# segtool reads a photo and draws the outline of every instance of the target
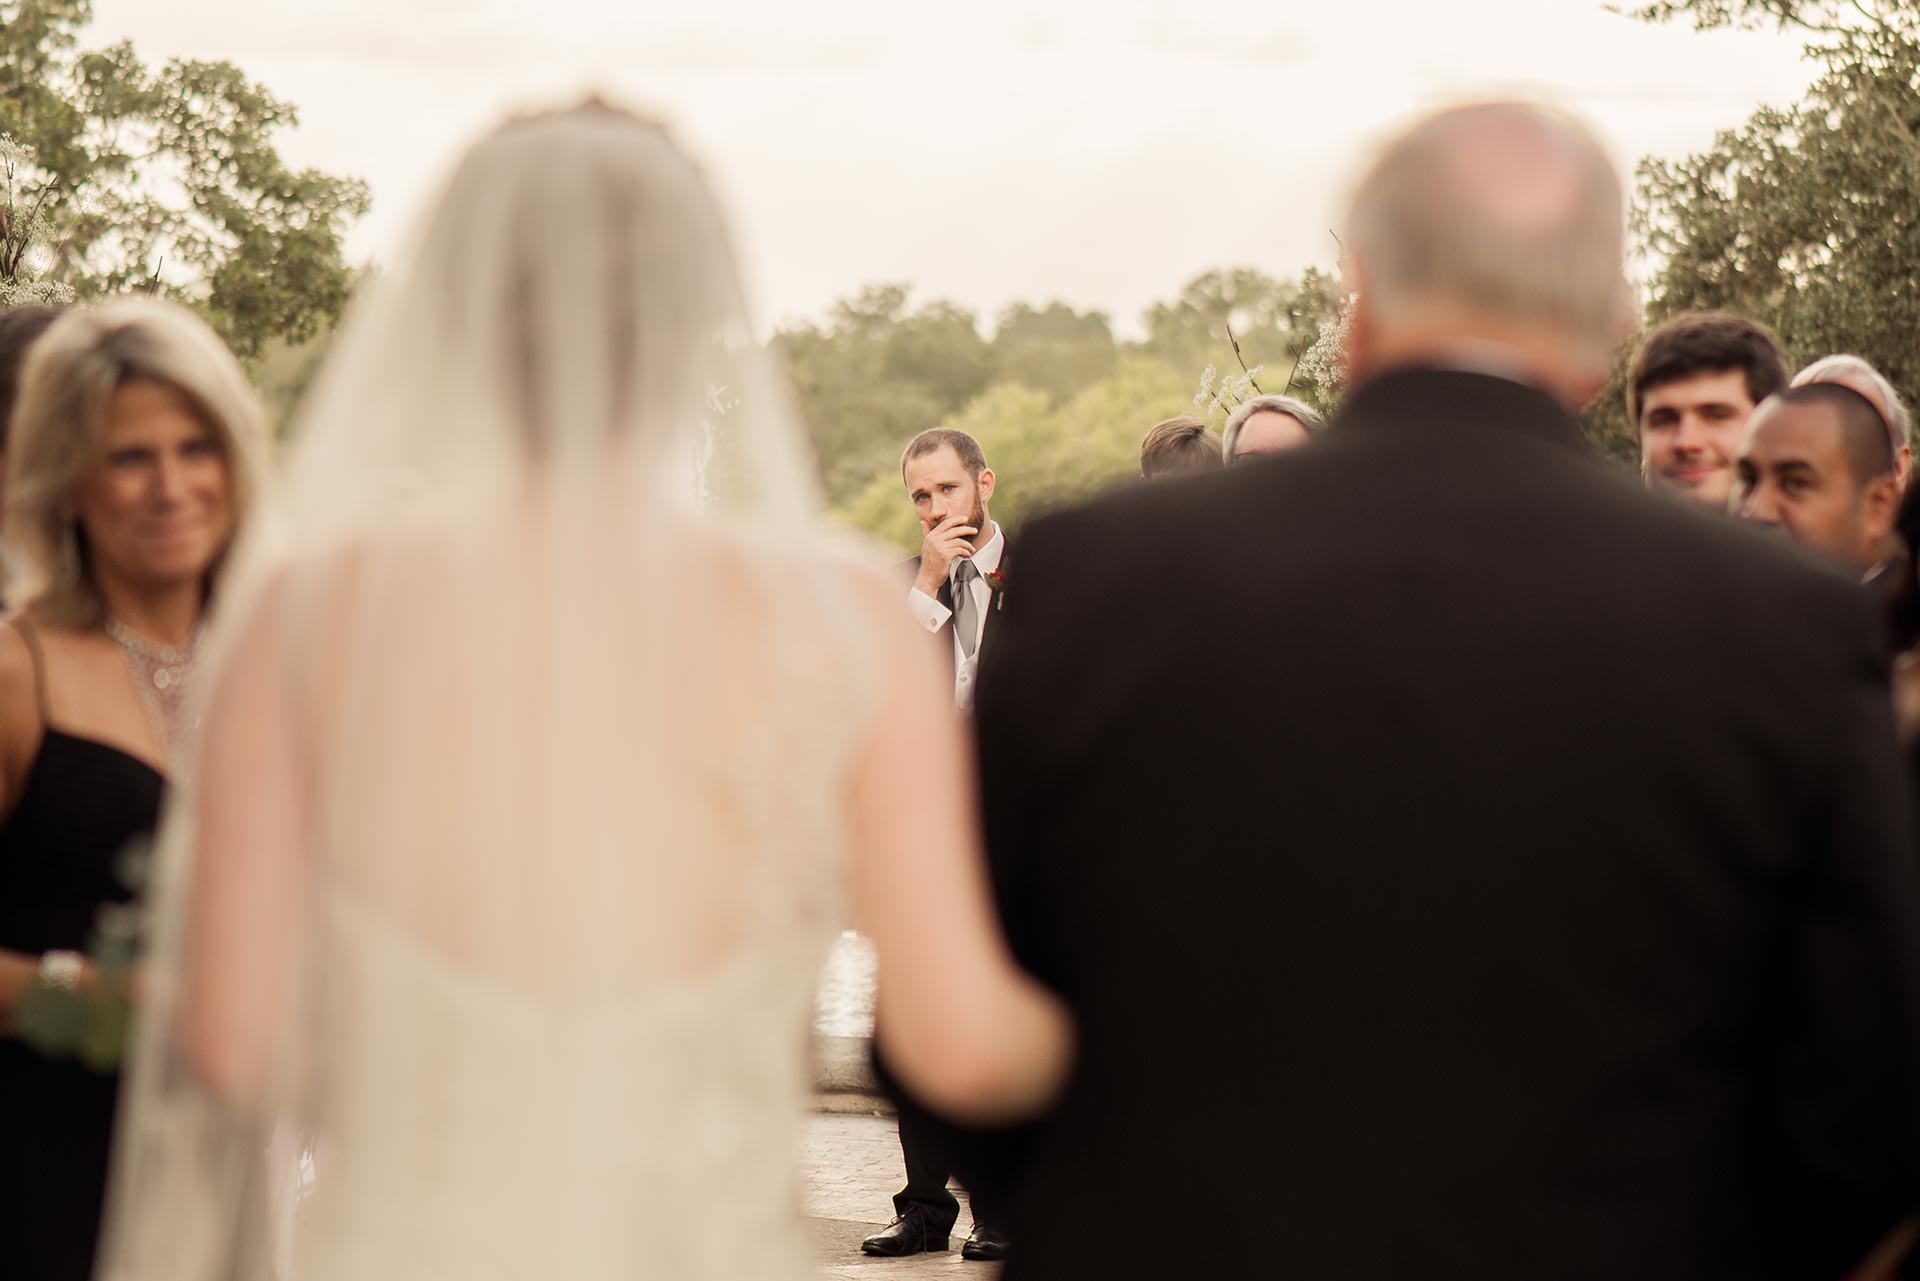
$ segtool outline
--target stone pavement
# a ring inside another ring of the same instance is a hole
[[[1000,1265],[962,1261],[958,1249],[973,1225],[964,1192],[955,1190],[962,1203],[949,1254],[924,1254],[901,1260],[877,1259],[860,1254],[860,1240],[881,1228],[892,1217],[891,1198],[905,1180],[894,1120],[868,1111],[854,1114],[809,1114],[801,1130],[800,1157],[805,1212],[814,1234],[820,1281],[927,1281],[931,1277],[954,1281],[997,1281]]]

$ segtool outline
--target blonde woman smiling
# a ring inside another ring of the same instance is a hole
[[[26,364],[10,442],[5,531],[19,572],[6,593],[20,613],[0,629],[0,1033],[9,1032],[20,1003],[36,986],[83,987],[95,977],[81,955],[103,904],[130,896],[119,869],[122,852],[151,833],[182,740],[190,731],[196,644],[223,560],[254,498],[266,439],[261,413],[237,363],[215,335],[183,308],[141,299],[65,314],[36,344]],[[0,1198],[10,1228],[0,1240],[0,1275],[81,1281],[92,1272],[117,1080],[0,1034]]]

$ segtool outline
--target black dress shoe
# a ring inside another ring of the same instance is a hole
[[[960,1251],[963,1259],[977,1261],[1004,1261],[1008,1254],[1008,1243],[1006,1237],[995,1229],[976,1222],[970,1235]]]
[[[865,1239],[861,1247],[863,1253],[874,1256],[903,1257],[923,1252],[945,1253],[950,1247],[951,1224],[942,1225],[936,1222],[931,1214],[914,1205],[880,1232]]]

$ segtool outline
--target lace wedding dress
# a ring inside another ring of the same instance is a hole
[[[810,1269],[794,1171],[812,985],[841,922],[849,774],[875,712],[875,659],[849,560],[813,531],[819,508],[801,435],[758,365],[718,210],[699,172],[656,126],[596,105],[508,124],[463,161],[418,243],[359,303],[305,415],[282,493],[226,578],[209,647],[204,734],[161,843],[153,959],[121,1136],[101,1276],[117,1281],[269,1277],[742,1281],[803,1278]],[[311,1152],[311,1194],[290,1205],[289,1132]]]

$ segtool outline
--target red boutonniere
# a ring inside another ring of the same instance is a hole
[[[984,575],[993,597],[993,608],[997,610],[1003,609],[1007,582],[1006,575],[1003,570],[995,570]]]

